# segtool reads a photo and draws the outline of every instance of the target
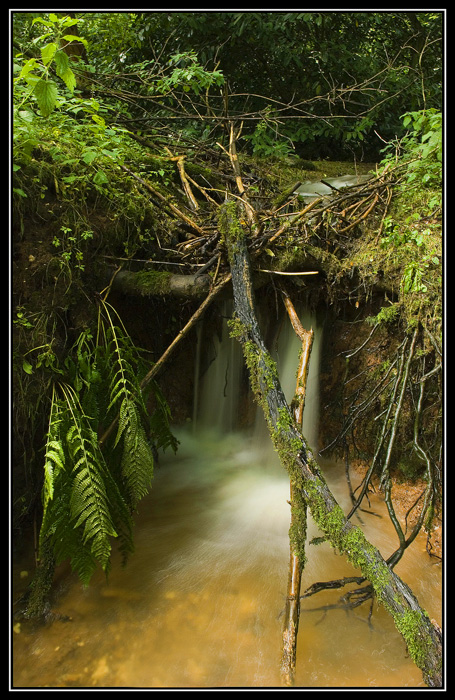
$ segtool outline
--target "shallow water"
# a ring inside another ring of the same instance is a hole
[[[115,560],[108,583],[103,574],[97,574],[87,590],[65,569],[60,570],[55,611],[72,618],[70,622],[56,621],[40,629],[23,623],[13,636],[14,687],[42,687],[189,688],[278,687],[282,615],[286,593],[288,560],[289,490],[286,476],[273,455],[267,463],[262,452],[256,453],[243,435],[221,436],[209,433],[195,439],[190,433],[183,435],[178,457],[166,458],[156,474],[151,494],[142,502],[135,532],[136,551],[124,570]],[[335,604],[344,591],[325,591],[303,601],[298,646],[296,685],[300,687],[415,687],[423,685],[420,672],[407,657],[405,646],[387,613],[377,606],[368,625],[368,605],[349,613],[339,609],[321,610],[325,606]],[[440,622],[441,572],[426,553],[424,539],[417,539],[396,571],[409,583],[427,612]],[[337,556],[328,544],[308,547],[308,560],[302,583],[303,590],[316,581],[328,580],[356,573],[342,556]],[[387,557],[396,546],[388,519],[363,514],[365,532]],[[329,484],[342,505],[349,505],[342,468],[326,464]],[[380,498],[372,495],[372,508],[386,516]],[[310,538],[318,534],[314,524],[310,523]]]
[[[288,478],[272,449],[263,418],[259,417],[251,433],[235,431],[235,399],[239,394],[241,350],[224,339],[217,349],[219,356],[198,386],[193,425],[178,434],[181,443],[177,455],[166,455],[156,472],[151,492],[141,503],[135,527],[135,553],[124,569],[115,556],[108,582],[100,571],[85,590],[65,565],[58,570],[53,611],[71,619],[39,627],[23,622],[13,626],[13,687],[124,688],[278,688],[283,618],[288,575],[289,551],[288,531],[290,515]],[[369,623],[369,603],[348,613],[335,605],[345,590],[324,591],[302,601],[297,653],[296,686],[302,688],[423,687],[421,674],[408,657],[404,643],[384,609],[375,605]],[[441,567],[426,552],[423,534],[411,546],[395,570],[410,586],[429,615],[441,623]],[[313,583],[359,574],[327,544],[307,545],[307,561],[302,580],[302,592]],[[371,509],[382,517],[361,513],[363,531],[385,558],[396,549],[396,537],[379,494],[370,494]],[[317,434],[318,400],[317,384],[319,335],[313,345],[303,432],[311,443]],[[281,380],[288,399],[293,394],[299,344],[288,331],[276,351]],[[322,465],[332,491],[346,513],[350,504],[343,466],[327,462]],[[13,563],[13,590],[18,592],[27,586],[24,572],[33,570],[32,558],[23,557]],[[310,518],[308,540],[320,534]]]

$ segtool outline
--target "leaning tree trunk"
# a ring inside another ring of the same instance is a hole
[[[303,436],[297,427],[280,385],[275,363],[265,347],[255,313],[249,258],[245,235],[235,203],[227,202],[221,210],[220,227],[227,247],[231,269],[236,316],[231,323],[232,335],[240,341],[249,372],[252,389],[264,412],[273,444],[289,474],[292,488],[300,491],[316,523],[333,547],[345,554],[349,560],[371,582],[378,600],[392,616],[414,662],[422,671],[425,683],[431,687],[442,687],[442,636],[439,628],[432,623],[408,586],[390,569],[378,550],[368,541],[362,531],[346,519],[342,509],[332,494]]]

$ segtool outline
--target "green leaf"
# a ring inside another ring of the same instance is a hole
[[[40,17],[36,18],[34,18],[32,22],[32,26],[36,23],[38,22],[48,27],[52,26],[52,22],[48,21],[45,20]],[[53,15],[49,16],[52,17]]]
[[[88,150],[83,154],[82,159],[86,164],[89,164],[95,160],[97,156],[98,155],[96,151],[92,150]]]
[[[76,79],[74,74],[72,70],[68,69],[64,74],[60,75],[60,76],[65,83],[67,88],[72,92],[73,92],[76,86]]]
[[[45,46],[41,50],[41,55],[43,63],[47,66],[52,61],[56,53],[58,48],[55,43],[51,42]]]
[[[403,120],[403,124],[405,127],[409,125],[412,121],[412,119],[410,115],[408,114],[404,116]]]
[[[53,81],[48,81],[41,79],[35,84],[34,93],[37,99],[39,108],[42,115],[46,117],[54,110],[57,100],[58,92],[57,87]]]
[[[56,72],[61,78],[69,68],[69,58],[67,54],[63,51],[58,51],[55,55]]]
[[[18,116],[23,120],[29,123],[33,121],[35,115],[31,111],[27,110],[21,110],[18,112]]]
[[[77,35],[72,35],[68,34],[70,35],[65,35],[64,34],[63,39],[69,42],[76,41],[80,42],[81,43],[82,43],[87,49],[88,45],[87,41],[83,38]]]
[[[101,126],[105,127],[105,120],[101,117],[99,115],[93,114],[92,113],[91,117],[93,121]]]
[[[33,368],[31,364],[24,360],[22,365],[23,369],[27,374],[31,375],[33,372]]]
[[[39,82],[40,78],[36,74],[32,73],[28,73],[28,74],[24,76],[25,80],[27,84],[33,87]]]
[[[94,183],[98,185],[102,185],[106,184],[110,181],[109,180],[103,171],[99,170],[95,175],[93,179]]]
[[[79,19],[75,18],[72,18],[68,16],[69,17],[65,17],[62,21],[62,26],[66,28],[69,27],[73,26],[79,22]]]
[[[26,76],[29,72],[35,68],[38,64],[37,60],[35,58],[31,58],[24,64],[21,70],[19,77],[21,78]]]

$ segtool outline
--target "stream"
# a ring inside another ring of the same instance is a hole
[[[150,494],[140,503],[135,529],[135,552],[124,569],[114,554],[109,580],[99,571],[85,589],[65,564],[57,569],[54,612],[66,617],[41,627],[29,622],[14,623],[12,654],[13,688],[101,688],[134,689],[175,688],[279,688],[281,640],[289,561],[289,481],[273,450],[261,415],[250,429],[236,430],[235,423],[242,360],[239,347],[225,335],[216,350],[216,359],[199,381],[192,423],[175,431],[181,443],[176,456],[166,453],[159,462]],[[370,603],[348,612],[335,605],[345,589],[321,592],[302,601],[297,654],[296,686],[300,688],[424,688],[421,673],[408,657],[403,641],[386,611],[375,603],[369,620]],[[431,617],[441,623],[441,566],[426,553],[424,534],[416,539],[396,568]],[[315,582],[359,574],[326,543],[307,546],[308,561],[303,574],[302,591]],[[396,547],[396,537],[380,493],[370,495],[370,513],[361,512],[361,528],[386,558]],[[311,445],[316,438],[319,415],[317,384],[321,333],[316,332],[311,361],[303,430]],[[299,344],[292,331],[283,333],[276,351],[282,385],[289,400],[293,394]],[[345,511],[351,506],[343,465],[320,461],[331,489]],[[22,591],[33,568],[33,557],[24,555],[12,564],[13,591]],[[320,534],[310,517],[308,541]],[[303,325],[318,321],[301,317]]]

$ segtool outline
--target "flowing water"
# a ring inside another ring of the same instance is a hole
[[[259,416],[252,431],[235,430],[238,408],[234,399],[241,391],[241,359],[239,347],[224,336],[217,350],[217,359],[201,379],[191,428],[178,432],[181,443],[177,456],[166,455],[157,470],[150,495],[141,502],[135,530],[136,552],[123,570],[115,558],[108,581],[99,572],[85,590],[65,566],[57,570],[55,611],[70,618],[40,627],[27,623],[16,624],[13,631],[13,686],[25,688],[278,688],[282,626],[288,574],[289,484],[285,473],[271,449],[263,420]],[[375,604],[369,621],[369,605],[347,612],[335,605],[343,591],[331,590],[303,600],[297,651],[297,688],[422,687],[421,673],[412,663],[389,615]],[[441,570],[426,553],[424,538],[417,538],[395,570],[408,583],[430,616],[441,622]],[[309,545],[302,590],[313,583],[358,574],[326,544]],[[371,494],[371,509],[382,518],[362,513],[362,526],[368,538],[388,557],[397,544],[380,496]],[[284,389],[290,399],[294,389],[299,343],[285,330],[275,348]],[[317,434],[318,405],[317,384],[319,337],[317,332],[312,357],[303,430],[311,442]],[[331,489],[345,510],[350,504],[343,467],[329,463],[323,465]],[[21,588],[30,560],[14,562],[13,581]],[[309,520],[309,539],[318,535],[315,525]]]

